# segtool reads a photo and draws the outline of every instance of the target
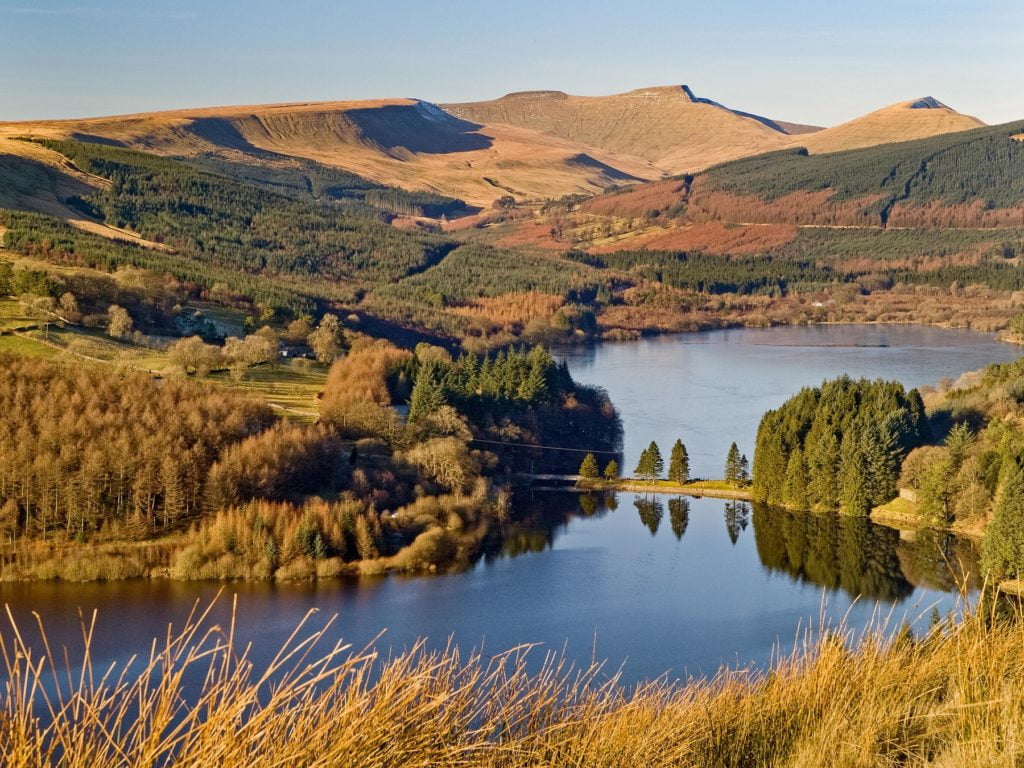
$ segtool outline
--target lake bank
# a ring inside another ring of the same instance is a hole
[[[671,495],[682,495],[698,498],[704,497],[731,500],[752,501],[753,497],[750,488],[742,488],[724,481],[697,481],[681,484],[666,480],[646,480],[634,478],[623,478],[612,480],[579,478],[576,484],[577,488],[588,491],[617,491]]]

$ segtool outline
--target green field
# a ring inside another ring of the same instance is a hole
[[[32,339],[21,336],[9,335],[2,335],[0,339],[0,353],[11,353],[24,356],[50,359],[60,357],[61,353],[57,350],[47,346]]]
[[[45,329],[0,336],[0,352],[47,359],[62,359],[95,366],[116,365],[158,374],[175,374],[166,352],[111,338],[99,330],[51,325]],[[273,366],[263,365],[249,368],[243,380],[237,381],[226,372],[214,372],[207,379],[219,386],[249,391],[262,396],[289,419],[297,421],[314,421],[317,417],[317,395],[323,390],[327,375],[327,366],[311,361],[289,361]],[[20,305],[12,300],[0,300],[0,321],[9,320],[12,327]]]
[[[317,395],[323,390],[327,373],[327,367],[312,361],[308,370],[303,370],[290,363],[285,363],[274,366],[259,366],[249,369],[244,380],[235,382],[226,372],[212,373],[210,380],[227,387],[247,390],[262,395],[270,404],[295,421],[314,421],[317,417]]]
[[[27,325],[31,323],[32,319],[26,316],[21,306],[20,302],[14,299],[0,299],[0,331]]]

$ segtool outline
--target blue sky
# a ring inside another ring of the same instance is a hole
[[[829,125],[897,101],[929,95],[993,124],[1024,117],[1024,4],[1018,0],[773,0],[638,0],[610,3],[558,0],[410,2],[403,0],[250,0],[246,2],[118,0],[0,0],[0,119],[76,117],[207,105],[409,96],[440,102],[492,98],[512,90],[551,88],[581,94],[605,94],[651,85],[689,83],[698,95],[773,118]]]

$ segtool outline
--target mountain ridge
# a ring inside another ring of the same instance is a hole
[[[292,102],[183,109],[61,120],[0,122],[0,155],[25,157],[26,143],[10,141],[20,136],[106,143],[165,155],[187,157],[213,155],[254,164],[311,161],[355,173],[376,183],[455,197],[484,208],[506,194],[527,202],[573,195],[591,195],[621,184],[655,180],[682,173],[695,173],[719,163],[796,146],[806,146],[811,153],[829,152],[963,130],[982,124],[975,118],[958,113],[931,96],[898,103],[827,129],[784,121],[732,108],[697,94],[689,85],[649,86],[606,96],[575,96],[559,90],[517,91],[490,101],[441,104],[415,98]],[[47,153],[32,148],[30,161],[47,163]]]

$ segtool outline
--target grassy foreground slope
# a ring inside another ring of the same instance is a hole
[[[1006,766],[1019,766],[1023,749],[1019,735],[1024,723],[1024,623],[991,623],[987,614],[937,626],[919,641],[902,634],[889,643],[872,634],[849,648],[842,633],[826,633],[779,661],[768,675],[723,672],[713,680],[673,684],[657,681],[627,690],[600,669],[572,670],[554,658],[532,673],[524,649],[490,657],[428,652],[421,647],[386,660],[371,651],[350,654],[344,646],[329,647],[329,632],[300,632],[269,668],[254,667],[231,637],[197,620],[155,646],[151,657],[124,673],[118,668],[101,682],[87,660],[82,674],[63,658],[40,659],[17,631],[0,634],[9,686],[0,693],[0,759],[11,768],[59,765],[68,768],[103,768],[128,765],[213,766],[408,766],[466,768],[525,768],[529,766],[714,767]],[[186,686],[185,681],[203,679],[200,691]],[[265,679],[286,680],[271,690]]]

